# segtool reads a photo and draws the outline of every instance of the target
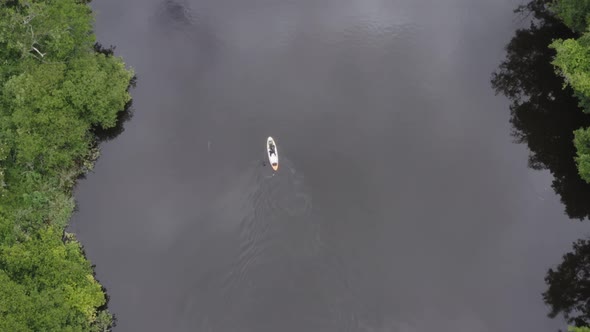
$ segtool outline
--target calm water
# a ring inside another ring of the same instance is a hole
[[[529,169],[527,145],[513,143],[508,98],[495,95],[489,79],[506,55],[504,47],[523,23],[511,12],[521,1],[425,0],[175,0],[95,0],[98,39],[105,45],[113,44],[138,75],[138,84],[133,92],[135,115],[116,139],[105,143],[94,173],[79,185],[76,195],[79,210],[72,223],[111,298],[108,306],[118,317],[117,331],[291,332],[550,331],[565,327],[562,319],[549,319],[540,294],[547,288],[543,279],[548,268],[554,266],[588,228],[586,224],[570,220],[560,197],[551,187],[553,178],[549,171]],[[263,166],[265,139],[270,135],[276,139],[281,162],[279,173]]]

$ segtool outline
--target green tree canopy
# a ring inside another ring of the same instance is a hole
[[[579,173],[582,178],[589,182],[590,182],[590,129],[579,129],[574,132],[575,135],[574,142],[577,151],[577,155],[575,159],[578,166]]]
[[[590,332],[590,328],[588,327],[570,327],[569,326],[568,331],[573,332]]]
[[[587,26],[588,26],[590,10],[590,0],[559,0],[552,3],[551,8],[562,21],[570,28],[574,31],[580,33],[586,31]]]
[[[85,0],[0,0],[0,331],[104,331],[112,325],[112,317],[105,307],[107,297],[94,277],[91,265],[85,258],[80,245],[71,236],[63,237],[65,227],[74,209],[74,202],[71,191],[75,180],[88,166],[96,155],[94,131],[118,128],[119,113],[130,101],[128,90],[133,74],[111,50],[97,50],[92,28],[93,18],[90,8]]]
[[[0,247],[0,306],[0,331],[77,331],[88,330],[96,318],[96,308],[105,303],[105,298],[100,285],[94,279],[92,269],[89,263],[83,256],[79,244],[74,241],[68,241],[64,244],[61,238],[61,232],[52,227],[40,231],[27,241],[10,246]]]

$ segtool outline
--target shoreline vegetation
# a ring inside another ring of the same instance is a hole
[[[583,220],[590,217],[588,197],[590,180],[590,6],[590,0],[531,0],[528,4],[519,6],[514,12],[533,16],[529,28],[519,29],[507,47],[507,57],[492,80],[492,86],[511,100],[511,121],[517,142],[527,143],[531,152],[528,165],[534,169],[549,169],[554,177],[552,187],[561,197],[569,217]],[[590,332],[590,291],[588,287],[590,280],[590,240],[581,239],[573,244],[573,251],[563,255],[561,263],[555,268],[550,268],[544,278],[548,288],[541,296],[550,309],[548,316],[552,318],[562,315],[568,325],[568,332]]]
[[[552,62],[558,74],[564,78],[564,84],[570,87],[579,102],[579,106],[585,114],[590,114],[590,32],[589,28],[590,18],[590,0],[555,0],[547,3],[548,9],[569,28],[577,35],[572,38],[554,40],[548,47],[555,51],[555,56]],[[576,149],[575,161],[577,165],[579,176],[590,184],[590,127],[582,127],[574,131],[574,138],[573,143]]]
[[[108,331],[114,324],[114,318],[107,308],[108,297],[105,290],[95,278],[93,267],[86,258],[82,246],[73,235],[65,231],[75,207],[73,192],[76,181],[91,169],[99,153],[98,144],[102,137],[111,138],[121,131],[121,117],[128,117],[131,100],[129,90],[135,83],[134,70],[126,68],[123,60],[96,42],[93,30],[94,17],[88,0],[0,0],[0,331]]]

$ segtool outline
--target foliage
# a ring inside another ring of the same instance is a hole
[[[577,163],[580,176],[587,181],[590,182],[590,127],[585,129],[579,129],[575,131],[574,144],[576,148],[577,152],[576,163]]]
[[[23,0],[11,1],[4,0],[0,17],[2,17],[2,42],[5,44],[3,58],[10,59],[21,59],[28,56],[44,57],[47,55],[50,60],[64,60],[68,57],[74,56],[77,51],[85,53],[88,46],[94,43],[95,38],[92,32],[93,19],[90,7],[77,1],[65,0],[56,0],[42,1],[38,0],[28,1]]]
[[[551,8],[554,13],[570,28],[574,31],[579,32],[585,32],[588,25],[588,21],[590,12],[590,0],[559,0],[552,3]]]
[[[555,50],[556,54],[552,62],[556,69],[565,78],[565,83],[573,89],[573,94],[579,99],[579,104],[585,113],[590,113],[590,32],[588,32],[588,25],[590,17],[590,0],[557,0],[550,5],[550,9],[569,27],[577,33],[584,33],[580,36],[565,39],[559,38],[554,40],[549,47]],[[587,147],[588,141],[586,132],[588,129],[575,130],[574,144],[577,150],[577,155],[575,159],[580,177],[590,184],[590,155],[588,155]]]
[[[590,66],[589,37],[578,33],[586,31],[586,20],[590,1],[562,0],[532,0],[529,4],[518,7],[517,12],[533,14],[533,19],[528,29],[519,29],[507,47],[507,57],[493,77],[492,84],[497,92],[503,92],[511,101],[510,110],[515,139],[519,142],[527,144],[531,152],[528,165],[535,169],[548,169],[555,176],[552,186],[565,205],[567,214],[572,218],[582,219],[590,216],[590,206],[587,201],[590,196],[590,159],[590,129],[580,129],[590,127],[589,107],[590,103]],[[574,244],[573,251],[563,256],[563,261],[554,269],[549,269],[545,278],[548,288],[542,295],[545,302],[551,308],[549,316],[554,317],[562,313],[568,322],[578,327],[570,327],[568,331],[589,332],[590,314],[590,241],[580,240]],[[572,26],[581,24],[583,18],[584,28],[571,31]],[[553,15],[549,9],[553,10],[558,16]],[[565,79],[565,84],[556,74]]]
[[[556,51],[547,47],[555,38],[571,38],[575,36],[562,22],[547,13],[543,1],[536,0],[519,9],[526,13],[532,12],[535,18],[528,28],[519,29],[506,47],[507,56],[493,76],[492,85],[497,92],[506,95],[510,100],[510,120],[516,142],[527,144],[530,151],[529,166],[534,169],[548,169],[553,175],[552,189],[559,195],[569,217],[581,220],[590,217],[590,205],[588,201],[590,194],[590,185],[580,178],[574,158],[577,153],[572,142],[574,138],[573,131],[581,126],[590,126],[590,115],[581,112],[570,87],[563,88],[563,79],[556,74],[551,62]]]
[[[4,321],[8,326],[0,326],[1,331],[15,331],[21,324],[33,331],[73,331],[88,330],[96,317],[96,308],[106,303],[100,286],[93,277],[91,265],[83,256],[79,244],[74,241],[63,242],[55,226],[40,231],[29,240],[14,245],[1,247],[0,266],[0,314],[8,319],[0,320],[0,325]]]
[[[117,128],[121,110],[130,104],[129,86],[134,75],[111,50],[105,51],[96,43],[92,30],[93,16],[87,1],[73,0],[0,0],[0,331],[105,331],[113,324],[112,317],[106,308],[106,297],[100,285],[94,278],[91,265],[85,258],[80,245],[70,236],[63,237],[65,227],[75,207],[71,191],[76,179],[96,156],[96,131]]]
[[[580,104],[585,112],[590,113],[590,107],[589,99],[590,93],[590,35],[585,34],[578,39],[574,39],[570,38],[565,40],[559,39],[550,44],[550,48],[556,49],[556,56],[552,63],[558,68],[561,74],[565,79],[567,84],[571,86],[575,93],[580,99]]]
[[[131,77],[120,61],[113,61],[111,57],[93,53],[83,55],[64,64],[40,64],[21,74],[13,76],[5,83],[2,98],[4,112],[0,113],[5,120],[2,125],[6,133],[12,133],[9,139],[18,153],[13,161],[19,166],[32,165],[54,174],[63,168],[70,168],[86,156],[91,139],[89,132],[91,126],[113,127],[116,123],[118,111],[122,109],[129,99],[126,89]]]
[[[570,326],[569,328],[568,326],[568,331],[573,332],[590,332],[590,328],[588,327],[574,327]]]

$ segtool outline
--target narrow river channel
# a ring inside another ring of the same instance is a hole
[[[97,37],[103,45],[116,45],[116,51],[138,73],[137,87],[132,90],[134,114],[118,137],[102,144],[102,154],[92,174],[79,183],[76,193],[78,208],[69,231],[76,232],[110,297],[109,307],[119,321],[114,331],[315,332],[524,331],[553,332],[566,326],[561,318],[551,319],[540,294],[546,290],[544,275],[588,228],[582,223],[570,220],[558,195],[551,189],[552,174],[527,167],[528,146],[513,143],[508,98],[495,94],[489,80],[506,55],[505,47],[518,28],[526,25],[511,11],[522,2],[515,0],[107,0],[95,0]],[[264,164],[266,137],[276,138],[281,164],[277,173]]]

